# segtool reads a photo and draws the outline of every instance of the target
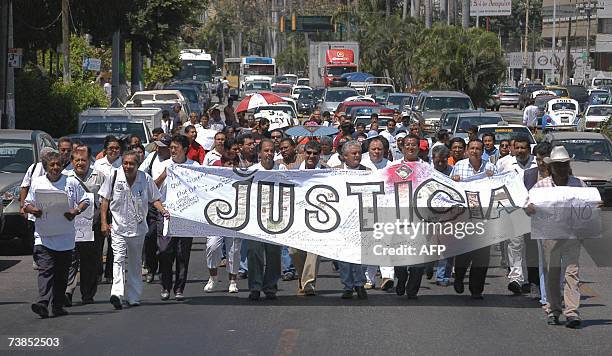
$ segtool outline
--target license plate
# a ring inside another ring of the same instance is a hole
[[[562,123],[569,123],[569,118],[567,117],[562,117],[561,120]]]

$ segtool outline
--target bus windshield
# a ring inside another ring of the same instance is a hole
[[[250,65],[245,64],[244,66],[243,64],[243,74],[246,75],[266,75],[273,76],[275,73],[275,67],[274,65],[262,64],[248,64]]]
[[[200,81],[206,81],[210,82],[212,78],[212,62],[207,60],[181,60],[181,69],[178,74],[176,79],[182,80],[189,79]]]

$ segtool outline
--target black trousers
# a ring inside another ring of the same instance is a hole
[[[72,261],[69,269],[66,293],[73,295],[77,285],[77,274],[79,274],[79,284],[81,295],[83,301],[92,301],[96,293],[98,284],[97,279],[99,267],[101,261],[98,254],[100,241],[94,241],[88,242],[77,242],[72,255]]]
[[[469,266],[471,265],[469,277],[469,289],[472,295],[483,293],[485,281],[490,259],[490,245],[479,249],[455,256],[455,279],[459,281],[463,282]]]
[[[111,246],[111,239],[110,235],[106,238],[102,235],[101,230],[101,224],[98,218],[97,222],[94,218],[93,230],[94,228],[94,238],[99,241],[98,248],[98,254],[100,261],[98,269],[98,275],[108,278],[112,280],[113,276],[113,258],[114,260],[113,252]],[[106,261],[103,265],[102,260],[105,239],[107,244]],[[112,219],[109,212],[108,217],[108,223],[110,224]]]
[[[398,285],[406,285],[406,294],[409,296],[416,296],[419,291],[425,269],[426,268],[422,265],[409,266],[411,267],[403,266],[396,266],[394,269],[395,275],[398,279]]]
[[[160,216],[156,209],[150,206],[147,216],[147,222],[149,229],[145,236],[144,245],[144,262],[149,274],[153,274],[157,273],[159,264],[158,253],[158,248],[157,241],[160,227],[158,223]]]
[[[72,257],[72,250],[64,251],[55,251],[41,245],[34,245],[34,259],[38,266],[38,287],[39,295],[38,302],[48,306],[51,305],[53,309],[58,309],[64,306],[65,302],[65,293],[67,285],[68,273]]]
[[[189,237],[172,237],[166,249],[159,254],[159,265],[161,273],[161,278],[162,288],[166,290],[173,290],[174,293],[179,292],[183,292],[187,281],[190,255],[193,238]],[[174,277],[174,288],[172,282],[172,269],[175,261],[176,263]]]

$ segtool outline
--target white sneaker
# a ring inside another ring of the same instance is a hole
[[[208,293],[212,292],[214,289],[216,282],[216,278],[212,277],[210,277],[207,283],[204,288],[204,291]]]
[[[229,286],[229,293],[238,293],[239,291],[237,284],[235,280],[231,280]]]

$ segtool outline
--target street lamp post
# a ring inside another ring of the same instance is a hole
[[[525,14],[526,12],[525,19],[525,40],[523,59],[523,71],[522,76],[524,81],[526,81],[527,77],[528,54],[528,47],[529,17],[530,1],[528,0],[526,2]]]
[[[590,71],[590,37],[591,15],[598,9],[603,9],[603,7],[598,7],[597,0],[588,0],[588,1],[576,4],[576,8],[581,14],[585,14],[587,17],[586,43],[586,52],[585,75],[585,80],[588,79],[589,75],[588,71]]]

